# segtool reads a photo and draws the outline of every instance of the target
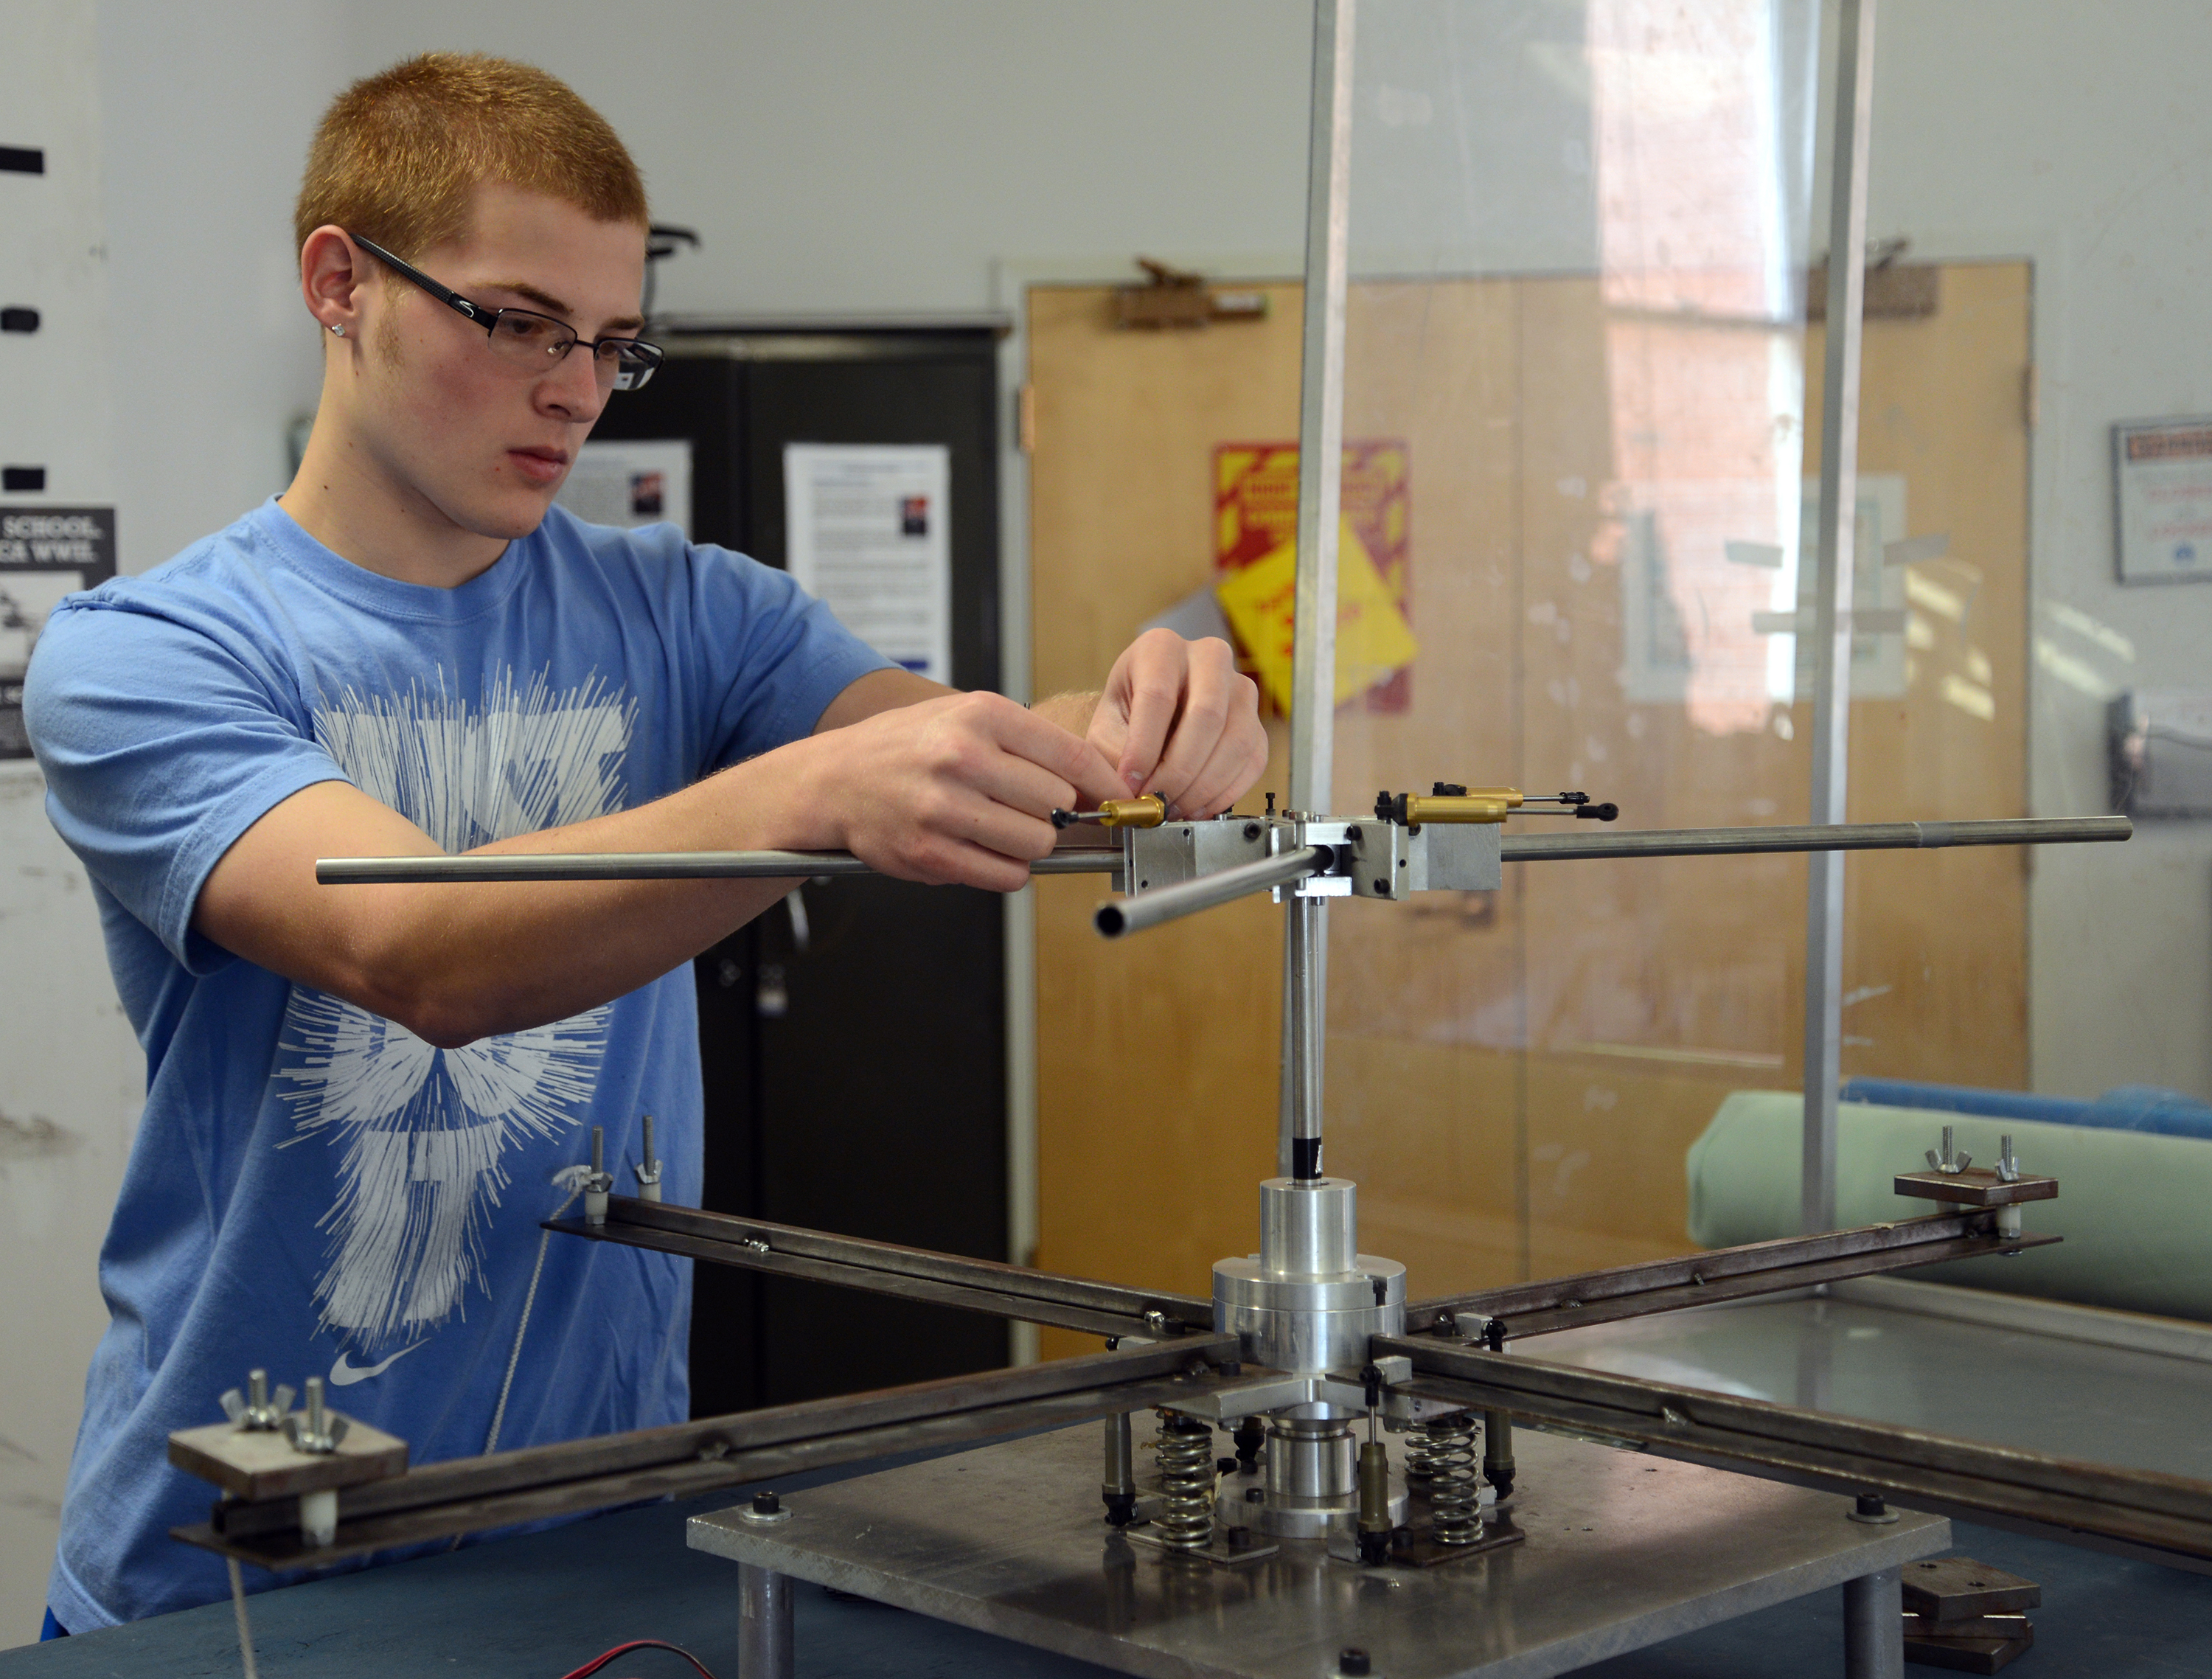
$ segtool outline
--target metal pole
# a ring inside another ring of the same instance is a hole
[[[1304,305],[1296,616],[1288,808],[1318,814],[1330,808],[1334,693],[1352,64],[1356,0],[1316,0]]]
[[[1288,808],[1311,815],[1328,812],[1332,796],[1350,157],[1356,0],[1316,0],[1311,91],[1301,399],[1297,587]],[[1319,1176],[1326,1020],[1327,900],[1291,897],[1285,904],[1285,977],[1280,1074],[1285,1135],[1279,1139],[1279,1174],[1303,1179]]]
[[[1845,1679],[1905,1679],[1900,1567],[1893,1566],[1844,1583],[1844,1590]]]
[[[793,1583],[789,1578],[757,1565],[739,1563],[740,1620],[738,1679],[792,1679],[794,1673]]]
[[[722,879],[792,879],[872,873],[872,867],[848,852],[731,851],[727,852],[511,854],[318,859],[315,870],[319,885],[337,885]],[[1113,873],[1120,867],[1120,849],[1070,847],[1030,863],[1031,876]]]
[[[1814,596],[1812,783],[1809,820],[1815,826],[1844,822],[1847,809],[1850,679],[1867,185],[1876,0],[1840,0],[1826,306],[1820,522]],[[1837,1106],[1840,1074],[1844,863],[1841,853],[1828,853],[1809,862],[1803,1068],[1803,1125],[1801,1222],[1808,1234],[1831,1230],[1836,1222]]]
[[[1281,1174],[1299,1181],[1322,1177],[1322,1091],[1326,1016],[1326,898],[1292,896],[1286,903],[1285,937],[1291,1011],[1284,1025],[1285,1074],[1291,1087],[1291,1131],[1286,1168]]]
[[[1094,913],[1094,924],[1102,936],[1118,937],[1280,885],[1291,885],[1329,867],[1334,856],[1329,847],[1301,847],[1278,855],[1201,875],[1194,879],[1102,903]]]

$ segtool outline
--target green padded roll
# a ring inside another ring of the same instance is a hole
[[[2022,1171],[2058,1177],[2059,1198],[2025,1206],[2026,1231],[2061,1235],[2063,1243],[2012,1257],[1993,1256],[1913,1268],[1899,1276],[2179,1317],[2212,1321],[2212,1142],[2201,1139],[1848,1103],[1838,1106],[1838,1224],[1849,1228],[1937,1211],[1935,1202],[1896,1196],[1892,1183],[1897,1173],[1923,1169],[1946,1123],[1977,1165],[1995,1164],[2002,1135],[2010,1134]],[[1746,1091],[1730,1095],[1686,1155],[1691,1240],[1707,1250],[1799,1234],[1802,1103],[1796,1092]]]

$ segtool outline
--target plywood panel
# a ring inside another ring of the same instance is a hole
[[[1039,883],[1039,1265],[1138,1285],[1206,1293],[1213,1260],[1251,1247],[1257,1182],[1273,1170],[1280,947],[1278,922],[1264,900],[1110,946],[1092,933],[1088,913],[1103,892],[1095,877]],[[1268,318],[1176,333],[1116,330],[1106,287],[1044,287],[1029,293],[1030,375],[1036,421],[1030,476],[1036,693],[1094,687],[1142,623],[1208,582],[1212,575],[1212,449],[1221,442],[1297,435],[1299,288],[1271,288]],[[1042,1346],[1048,1357],[1097,1349],[1095,1341],[1047,1330]]]

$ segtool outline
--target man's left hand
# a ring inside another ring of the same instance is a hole
[[[1237,670],[1233,650],[1218,637],[1190,642],[1163,628],[1140,636],[1117,660],[1091,715],[1085,736],[1115,768],[1132,794],[1159,794],[1176,818],[1203,818],[1226,810],[1258,780],[1267,762],[1267,739],[1258,715],[1258,684]]]

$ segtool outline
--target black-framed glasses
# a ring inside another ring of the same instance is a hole
[[[539,375],[549,371],[580,343],[591,350],[595,375],[603,388],[633,391],[645,385],[665,358],[662,349],[633,338],[612,336],[589,342],[562,321],[540,313],[516,308],[491,308],[463,297],[366,238],[348,234],[355,244],[450,308],[485,330],[494,351],[520,371]]]

